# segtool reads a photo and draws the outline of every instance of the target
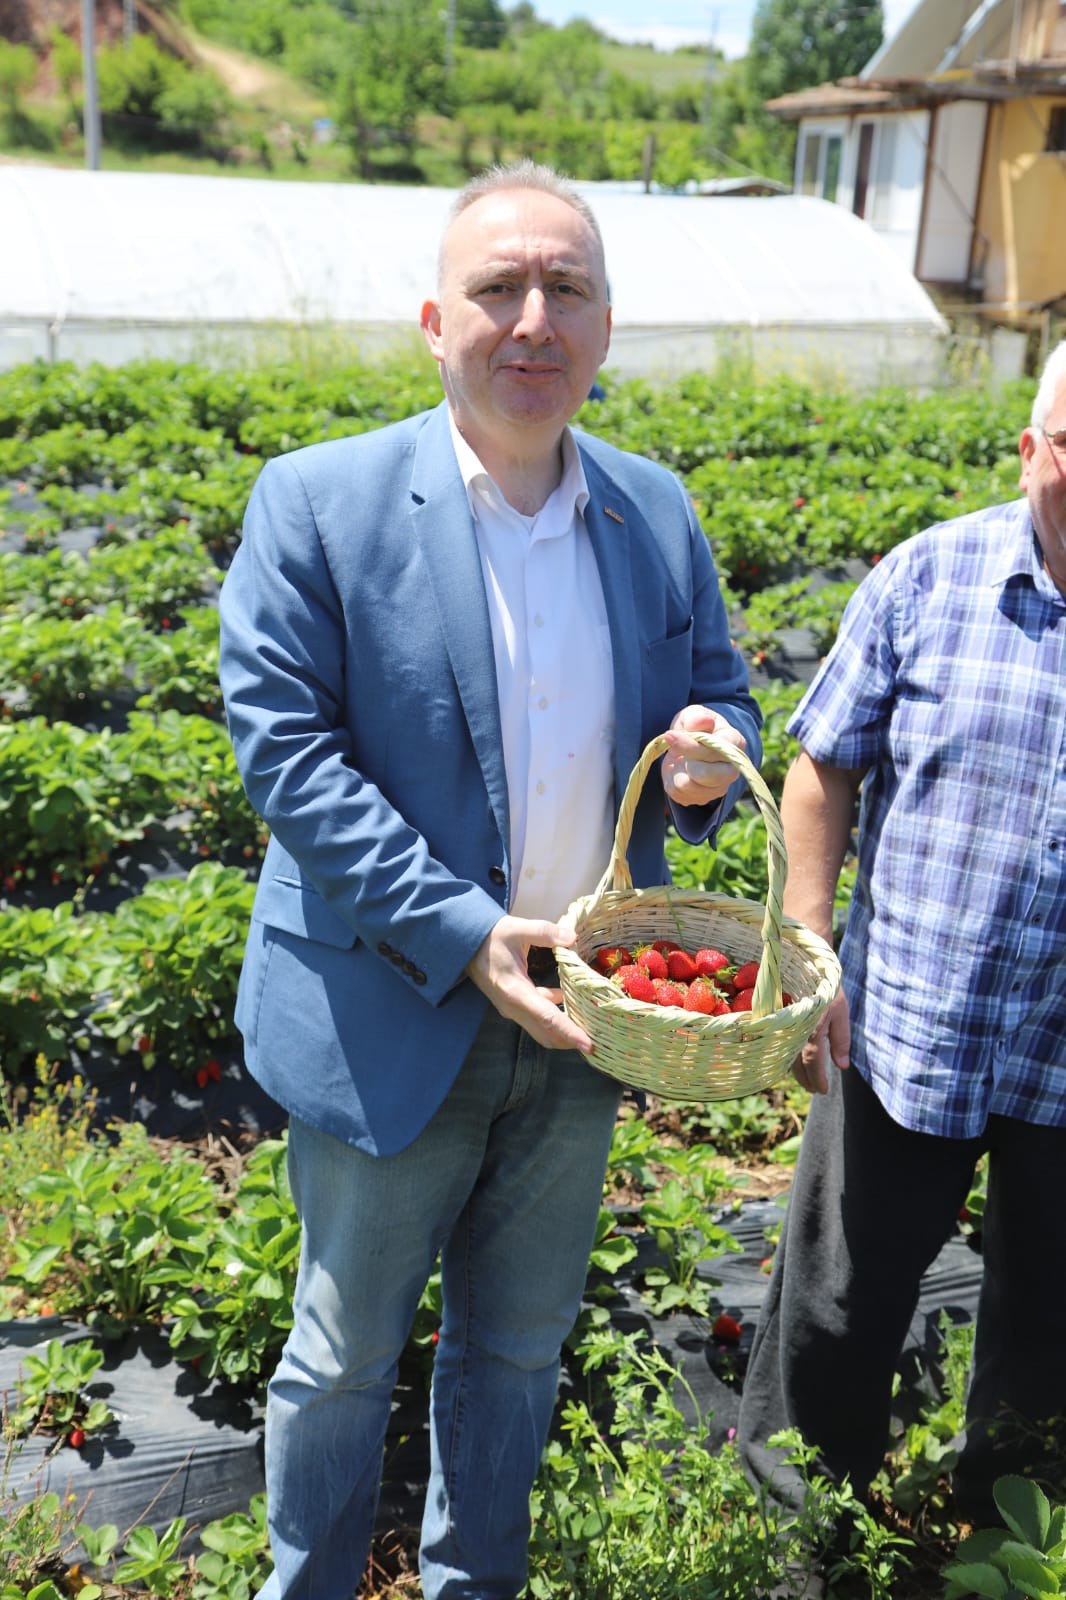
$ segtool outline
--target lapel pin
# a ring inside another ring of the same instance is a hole
[[[610,507],[606,505],[603,508],[604,513],[609,517],[620,524],[624,524],[624,519],[622,515]]]

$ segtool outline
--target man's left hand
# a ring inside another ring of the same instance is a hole
[[[690,735],[695,732],[710,733],[744,752],[746,740],[725,718],[701,705],[690,705],[678,712],[665,736],[670,745],[661,767],[663,785],[668,798],[681,805],[708,805],[720,799],[738,776],[736,768],[729,762],[716,760]]]

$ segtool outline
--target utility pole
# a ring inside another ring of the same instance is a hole
[[[450,77],[453,68],[456,15],[456,0],[447,0],[445,44],[445,70],[446,76]]]
[[[713,10],[710,15],[710,30],[704,82],[702,110],[702,120],[704,131],[704,144],[709,155],[711,145],[711,115],[715,81],[718,75],[718,67],[716,43],[719,17],[718,10]]]
[[[91,170],[98,170],[100,166],[101,131],[95,60],[95,0],[82,0],[82,43],[83,121],[86,152],[86,165]]]
[[[123,26],[124,44],[128,49],[135,32],[135,0],[123,0]]]

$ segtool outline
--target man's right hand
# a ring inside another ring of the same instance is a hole
[[[840,990],[793,1063],[791,1071],[799,1084],[814,1094],[825,1094],[828,1090],[827,1057],[841,1071],[850,1066],[850,1023],[848,1005],[844,993]]]
[[[540,988],[528,976],[527,961],[531,946],[573,945],[574,933],[553,923],[505,915],[496,923],[466,967],[466,973],[502,1016],[519,1024],[538,1043],[547,1048],[573,1049],[587,1055],[593,1051],[592,1041],[581,1027],[571,1021],[561,1007],[562,994],[558,988]]]

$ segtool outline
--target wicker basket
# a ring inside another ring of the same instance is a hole
[[[769,883],[766,905],[717,893],[664,887],[634,890],[626,856],[635,810],[650,767],[669,746],[661,736],[649,743],[632,773],[621,804],[610,863],[595,892],[572,903],[561,922],[576,932],[576,945],[555,948],[566,1012],[595,1042],[590,1063],[611,1077],[677,1102],[727,1100],[762,1090],[782,1079],[838,990],[841,974],[836,955],[827,943],[781,910],[788,863],[779,815],[771,793],[751,762],[733,746],[708,734],[696,734],[698,741],[718,758],[728,760],[745,777],[762,814],[767,836]],[[671,938],[691,951],[704,946],[721,948],[741,962],[760,960],[751,1012],[714,1016],[634,1000],[586,963],[604,945],[646,943],[658,938]],[[782,989],[792,996],[791,1004],[782,1006]]]

